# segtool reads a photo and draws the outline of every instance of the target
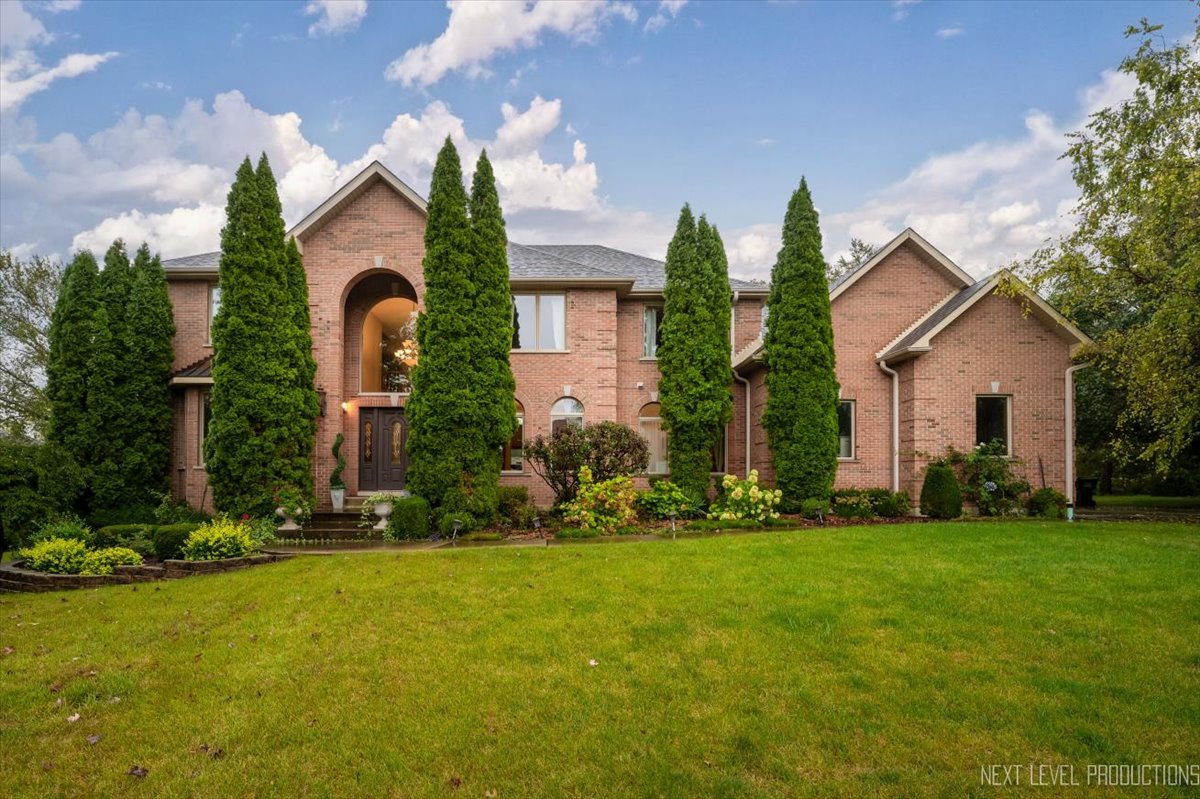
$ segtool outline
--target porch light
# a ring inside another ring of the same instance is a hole
[[[350,404],[347,400],[340,403],[342,411],[348,413],[350,409]]]

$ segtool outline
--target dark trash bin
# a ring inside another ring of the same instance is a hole
[[[1085,508],[1096,508],[1095,495],[1099,480],[1098,478],[1077,478],[1075,482],[1075,506]]]

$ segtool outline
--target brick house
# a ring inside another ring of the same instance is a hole
[[[842,388],[839,487],[900,486],[916,496],[925,461],[951,445],[966,449],[984,432],[1006,439],[1013,455],[1045,470],[1047,484],[1064,490],[1070,482],[1071,354],[1087,339],[1030,291],[1015,299],[995,292],[997,276],[976,282],[909,229],[831,288],[838,375]],[[292,228],[307,269],[321,411],[314,458],[318,508],[327,509],[332,444],[343,433],[348,494],[403,488],[406,468],[404,407],[412,363],[412,322],[422,307],[425,200],[376,161]],[[658,417],[656,347],[662,315],[663,262],[597,245],[510,245],[508,253],[517,329],[511,356],[520,429],[504,450],[502,483],[528,486],[532,498],[545,505],[553,496],[522,455],[524,441],[566,425],[612,420],[639,430],[651,444],[650,474],[666,473],[666,440]],[[219,305],[218,251],[164,262],[176,319],[172,480],[174,495],[194,505],[211,507],[200,445],[207,425],[212,353],[209,327]],[[713,471],[740,474],[757,467],[769,481],[773,471],[761,419],[765,398],[761,330],[767,287],[757,283],[731,279],[734,419],[713,452]]]

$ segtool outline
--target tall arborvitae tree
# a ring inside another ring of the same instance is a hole
[[[98,265],[91,252],[79,252],[65,270],[49,329],[49,353],[47,365],[47,394],[50,410],[49,439],[73,453],[81,453],[85,447],[88,425],[87,402],[88,382],[94,357],[93,344],[96,312],[99,306]]]
[[[516,426],[514,407],[515,383],[509,359],[513,335],[513,317],[507,251],[507,237],[493,170],[485,149],[477,161],[469,203],[470,217],[475,246],[474,282],[476,291],[474,319],[479,329],[480,345],[479,359],[471,369],[478,378],[477,391],[482,408],[489,415],[484,422],[484,448],[481,453],[483,462],[477,482],[485,479],[498,485],[501,465],[499,455],[502,446],[511,438]]]
[[[127,411],[131,425],[121,461],[123,480],[133,502],[140,504],[154,501],[154,492],[164,492],[168,485],[172,415],[169,384],[174,357],[173,344],[175,326],[165,273],[158,256],[152,256],[147,245],[143,244],[136,253],[133,267],[125,335],[126,377],[133,402]]]
[[[320,410],[319,397],[315,388],[316,362],[314,357],[307,280],[302,258],[294,238],[289,238],[286,245],[286,254],[288,269],[288,286],[294,318],[296,373],[296,400],[300,407],[300,413],[296,423],[296,454],[295,472],[302,476],[296,485],[309,497],[314,496],[313,473],[311,462],[311,454],[314,448],[318,417]]]
[[[710,340],[709,365],[705,379],[711,394],[712,406],[713,441],[718,442],[724,437],[725,429],[732,419],[733,403],[732,392],[731,298],[727,258],[718,229],[702,215],[698,225],[698,253],[705,271],[704,284],[708,291],[712,320],[709,331]]]
[[[712,329],[715,323],[709,283],[709,271],[702,258],[697,225],[689,206],[685,205],[681,211],[675,234],[667,251],[662,342],[657,351],[661,418],[668,435],[668,457],[671,480],[696,502],[706,498],[710,477],[711,448],[715,440],[714,421],[719,414],[710,382],[714,357]]]
[[[99,274],[100,302],[95,318],[93,347],[94,357],[88,391],[89,442],[80,455],[88,470],[92,512],[111,512],[130,504],[131,495],[139,490],[127,484],[123,473],[125,449],[133,432],[133,408],[137,400],[131,393],[130,376],[134,368],[127,351],[132,271],[123,241],[117,239],[109,248],[104,259],[104,270]]]
[[[299,388],[296,315],[290,297],[288,259],[278,196],[265,155],[260,161],[257,174],[247,158],[239,168],[227,201],[227,223],[222,232],[222,250],[219,273],[222,296],[221,308],[213,325],[214,365],[211,401],[212,421],[205,444],[206,462],[216,508],[236,514],[268,515],[273,511],[275,490],[286,485],[304,487],[312,484],[309,466],[311,420],[306,393]]]
[[[466,511],[485,518],[493,514],[497,501],[494,434],[497,409],[486,405],[493,397],[481,393],[478,373],[496,344],[483,334],[484,327],[475,315],[477,292],[475,281],[476,238],[468,216],[468,203],[458,154],[448,136],[434,168],[427,213],[423,270],[425,283],[424,310],[417,323],[417,338],[420,360],[413,373],[413,391],[406,408],[409,420],[408,454],[411,461],[407,480],[412,490],[443,511]]]
[[[785,508],[796,508],[804,499],[829,499],[837,467],[838,436],[837,423],[838,392],[829,297],[818,217],[806,182],[803,178],[788,205],[782,232],[782,246],[772,271],[765,345],[768,397],[763,421],[775,466],[777,487],[783,491]]]

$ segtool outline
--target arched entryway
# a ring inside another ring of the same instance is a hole
[[[411,284],[400,275],[388,272],[368,275],[351,289],[346,300],[345,360],[346,394],[353,398],[356,433],[358,491],[397,490],[405,488],[407,463],[406,447],[408,427],[403,406],[411,389],[411,373],[417,362],[415,332],[418,309],[417,295]]]

